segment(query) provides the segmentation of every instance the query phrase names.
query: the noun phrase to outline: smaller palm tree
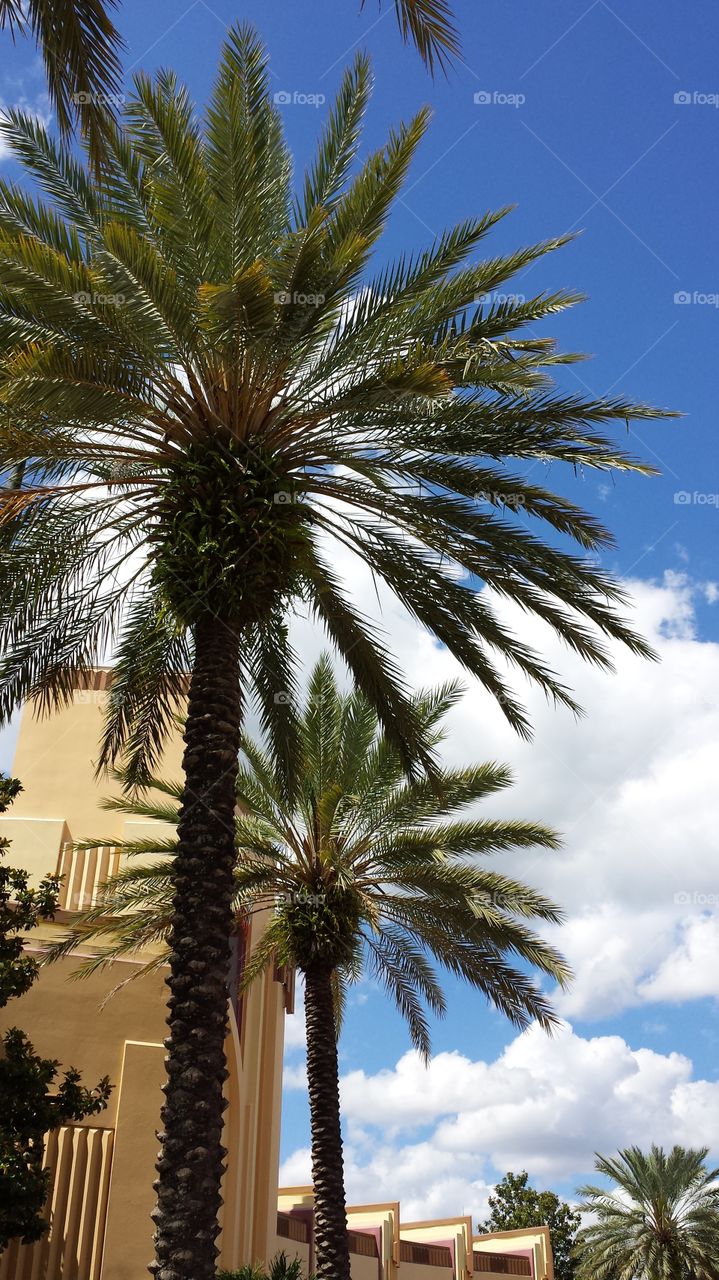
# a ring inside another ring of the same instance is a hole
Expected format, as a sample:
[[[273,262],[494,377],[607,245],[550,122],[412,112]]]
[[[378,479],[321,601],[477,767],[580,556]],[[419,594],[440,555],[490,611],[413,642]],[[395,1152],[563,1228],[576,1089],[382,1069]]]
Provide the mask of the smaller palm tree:
[[[719,1169],[708,1170],[705,1163],[709,1148],[691,1150],[675,1145],[668,1154],[654,1144],[647,1155],[636,1146],[621,1151],[613,1158],[596,1156],[595,1169],[616,1184],[613,1191],[591,1185],[580,1188],[582,1212],[591,1212],[595,1220],[580,1233],[577,1244],[578,1280],[719,1280]]]
[[[442,1016],[446,1002],[432,962],[466,981],[520,1028],[535,1019],[549,1032],[557,1022],[550,1003],[531,973],[532,968],[564,985],[569,973],[560,955],[527,927],[530,920],[559,921],[556,905],[528,886],[478,864],[481,856],[528,846],[556,847],[557,835],[540,825],[457,815],[509,784],[509,771],[493,763],[437,772],[430,782],[424,775],[408,780],[400,751],[380,730],[377,712],[360,692],[340,693],[329,657],[323,656],[313,672],[300,722],[299,769],[245,735],[237,788],[235,908],[238,919],[261,910],[270,917],[245,966],[244,983],[249,984],[272,964],[295,966],[304,975],[308,1084],[311,1119],[317,1276],[322,1280],[349,1280],[337,1048],[337,1039],[349,985],[366,972],[380,981],[407,1022],[413,1044],[426,1060],[431,1050],[427,1011]],[[120,844],[127,854],[165,854],[164,860],[130,868],[108,882],[95,908],[83,914],[55,954],[67,953],[91,935],[108,943],[80,972],[89,972],[139,948],[156,950],[146,969],[166,959],[156,946],[168,937],[171,916],[174,843],[171,839]],[[455,685],[415,698],[413,707],[429,746],[436,749],[443,736],[441,722],[459,694]],[[107,800],[106,807],[175,822],[182,790],[156,782],[157,798]],[[118,841],[93,839],[81,849]]]

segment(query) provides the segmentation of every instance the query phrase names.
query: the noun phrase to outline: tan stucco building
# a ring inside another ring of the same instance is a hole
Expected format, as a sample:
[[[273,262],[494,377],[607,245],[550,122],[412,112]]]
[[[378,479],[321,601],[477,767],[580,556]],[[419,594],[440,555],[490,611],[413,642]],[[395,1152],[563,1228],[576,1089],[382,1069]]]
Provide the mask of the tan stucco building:
[[[141,1280],[152,1256],[152,1187],[164,1074],[165,989],[161,970],[125,985],[107,1002],[107,992],[132,975],[134,965],[127,960],[80,982],[67,981],[78,960],[72,956],[43,969],[39,980],[23,1000],[0,1011],[0,1032],[17,1022],[28,1033],[39,1053],[80,1069],[87,1085],[107,1074],[115,1085],[108,1109],[85,1123],[60,1129],[48,1142],[47,1161],[53,1171],[49,1236],[33,1247],[11,1246],[0,1259],[0,1280]],[[46,721],[24,710],[13,769],[24,788],[9,813],[0,817],[0,834],[11,839],[10,863],[28,869],[35,881],[56,870],[63,876],[60,910],[55,921],[34,932],[31,945],[36,948],[65,929],[75,911],[90,904],[99,883],[120,866],[113,840],[147,838],[162,825],[101,809],[100,800],[114,790],[112,782],[94,777],[107,672],[97,672],[77,689],[72,703]],[[284,1016],[292,1009],[292,984],[286,974],[269,973],[243,996],[231,988],[225,1145],[228,1151],[219,1264],[227,1269],[269,1258],[281,1249],[301,1257],[307,1270],[312,1270],[312,1188],[278,1188]],[[474,1276],[527,1276],[534,1280],[554,1280],[547,1228],[473,1238],[470,1218],[404,1224],[398,1203],[350,1207],[348,1214],[353,1280],[470,1280]],[[180,777],[180,737],[168,744],[162,772],[166,778]],[[105,843],[90,854],[73,851],[72,841],[98,837]],[[245,945],[251,947],[263,922],[254,917]]]

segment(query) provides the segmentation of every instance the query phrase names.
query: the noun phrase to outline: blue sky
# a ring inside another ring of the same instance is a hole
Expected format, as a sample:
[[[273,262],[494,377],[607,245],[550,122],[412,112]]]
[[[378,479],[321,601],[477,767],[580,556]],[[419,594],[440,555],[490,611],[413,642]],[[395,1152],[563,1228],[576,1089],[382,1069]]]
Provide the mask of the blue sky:
[[[239,17],[253,20],[269,46],[276,91],[295,99],[281,108],[299,172],[310,155],[325,110],[301,99],[331,95],[356,47],[370,50],[377,83],[367,122],[366,146],[381,144],[390,126],[430,101],[435,118],[382,246],[387,257],[425,244],[447,225],[490,207],[517,205],[490,241],[492,253],[575,229],[577,240],[515,281],[519,294],[564,287],[585,291],[590,300],[544,329],[594,359],[563,374],[567,388],[599,394],[618,392],[686,413],[681,421],[641,425],[633,446],[663,472],[656,480],[551,474],[551,482],[601,516],[618,538],[605,563],[636,586],[639,620],[662,650],[662,668],[623,664],[618,678],[589,676],[560,655],[557,660],[576,682],[589,714],[581,726],[539,708],[534,748],[519,748],[477,694],[477,715],[458,724],[457,750],[513,760],[518,776],[517,805],[569,832],[565,862],[552,872],[551,891],[569,906],[571,957],[589,994],[613,972],[613,991],[566,1006],[576,1036],[537,1072],[547,1049],[516,1039],[508,1025],[451,984],[450,1014],[434,1037],[439,1053],[460,1053],[449,1079],[475,1078],[469,1064],[491,1064],[487,1111],[439,1100],[427,1113],[419,1105],[383,1140],[384,1164],[370,1150],[379,1142],[361,1102],[375,1088],[391,1098],[407,1043],[401,1025],[370,985],[358,992],[343,1041],[342,1070],[365,1073],[347,1084],[350,1160],[356,1197],[400,1179],[400,1193],[419,1211],[461,1209],[478,1213],[495,1171],[528,1166],[539,1180],[569,1190],[586,1174],[594,1145],[630,1140],[719,1141],[711,1106],[718,1116],[716,993],[718,875],[710,752],[716,741],[719,473],[716,428],[719,273],[716,164],[719,129],[718,17],[714,0],[695,0],[691,7],[598,0],[457,0],[465,59],[446,79],[429,80],[413,51],[401,46],[390,5],[359,10],[354,0],[195,0],[124,0],[118,13],[129,67],[174,66],[200,101],[208,91],[224,28]],[[0,41],[0,100],[45,112],[42,74],[31,46]],[[306,1170],[306,1117],[302,1087],[288,1089],[283,1144],[292,1180]],[[535,1140],[517,1118],[526,1096],[547,1110]],[[412,642],[405,623],[386,610],[382,619],[411,664]],[[587,1057],[604,1065],[603,1085],[586,1095]],[[592,969],[592,953],[607,944],[601,979]],[[633,933],[644,961],[625,955]],[[513,1100],[515,1125],[505,1117],[502,1098]],[[560,1060],[572,1068],[560,1090]],[[642,1097],[631,1114],[621,1109],[633,1096]],[[451,1127],[468,1134],[464,1149]],[[677,1055],[692,1061],[691,1078]]]

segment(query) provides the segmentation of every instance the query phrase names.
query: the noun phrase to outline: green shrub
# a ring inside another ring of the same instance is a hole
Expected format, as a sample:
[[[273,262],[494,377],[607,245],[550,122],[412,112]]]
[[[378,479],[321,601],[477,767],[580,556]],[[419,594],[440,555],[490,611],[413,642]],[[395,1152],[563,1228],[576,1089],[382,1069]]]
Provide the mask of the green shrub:
[[[302,1262],[297,1256],[289,1260],[287,1254],[283,1251],[277,1254],[266,1270],[261,1264],[246,1265],[236,1270],[230,1271],[224,1270],[218,1273],[217,1280],[303,1280]],[[314,1276],[310,1275],[306,1280],[314,1280]]]

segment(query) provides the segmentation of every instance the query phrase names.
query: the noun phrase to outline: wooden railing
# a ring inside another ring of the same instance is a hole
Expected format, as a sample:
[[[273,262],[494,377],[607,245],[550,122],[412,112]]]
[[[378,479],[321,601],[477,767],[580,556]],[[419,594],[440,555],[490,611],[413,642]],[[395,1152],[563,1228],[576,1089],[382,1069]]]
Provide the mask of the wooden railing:
[[[291,1240],[297,1243],[308,1243],[310,1234],[308,1221],[284,1212],[279,1211],[277,1215],[277,1236],[281,1238]],[[378,1258],[377,1242],[374,1235],[367,1232],[349,1229],[347,1233],[349,1252],[366,1257]]]
[[[520,1276],[531,1276],[532,1272],[529,1258],[520,1256],[486,1252],[473,1252],[473,1268],[475,1272]]]
[[[349,1251],[357,1255],[374,1258],[378,1257],[377,1241],[374,1235],[364,1232],[350,1229],[347,1234]]]
[[[292,1216],[286,1213],[278,1212],[277,1217],[277,1235],[282,1238],[292,1240],[298,1243],[308,1243],[309,1239],[309,1227],[307,1221]]]
[[[58,861],[58,875],[62,876],[58,904],[60,909],[68,911],[80,911],[92,906],[96,902],[99,890],[106,880],[118,872],[121,864],[121,851],[111,846],[102,846],[89,851],[79,851],[73,848],[72,844],[65,844],[61,852]]]
[[[417,1264],[441,1267],[452,1269],[453,1265],[450,1247],[439,1245],[432,1245],[406,1240],[400,1240],[400,1262],[408,1262]]]

